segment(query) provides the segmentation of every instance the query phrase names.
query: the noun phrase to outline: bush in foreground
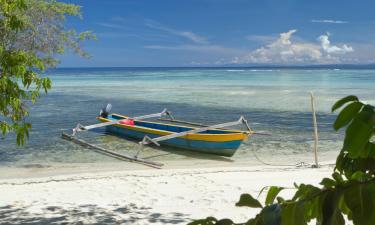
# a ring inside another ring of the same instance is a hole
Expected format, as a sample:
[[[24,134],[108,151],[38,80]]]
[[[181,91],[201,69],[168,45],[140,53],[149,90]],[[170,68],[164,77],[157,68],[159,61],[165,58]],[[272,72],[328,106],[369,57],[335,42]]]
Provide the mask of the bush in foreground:
[[[332,177],[328,178],[323,178],[320,183],[322,187],[316,187],[312,185],[306,184],[295,185],[296,191],[292,199],[285,200],[277,195],[285,188],[274,186],[269,187],[264,204],[263,205],[249,194],[242,194],[236,206],[243,207],[260,208],[260,212],[253,218],[244,223],[238,224],[253,225],[305,225],[314,219],[318,225],[345,225],[345,217],[356,225],[375,225],[375,144],[373,139],[375,132],[375,110],[374,106],[360,102],[356,96],[348,96],[336,102],[332,108],[332,112],[342,108],[333,125],[334,129],[337,130],[346,127],[345,137],[342,149],[338,155]],[[228,225],[235,224],[231,219],[223,219],[219,220],[209,216],[208,218],[194,221],[189,225]]]

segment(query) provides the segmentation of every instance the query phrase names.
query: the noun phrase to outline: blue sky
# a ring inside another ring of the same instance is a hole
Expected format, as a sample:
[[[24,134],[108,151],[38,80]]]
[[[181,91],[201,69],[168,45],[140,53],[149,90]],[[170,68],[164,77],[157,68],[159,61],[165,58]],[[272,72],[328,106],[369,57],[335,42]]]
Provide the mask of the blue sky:
[[[67,26],[82,30],[94,30],[99,40],[83,44],[85,48],[93,56],[89,60],[68,54],[61,57],[61,67],[122,66],[213,66],[236,65],[276,65],[334,64],[339,63],[362,64],[375,63],[375,1],[323,0],[308,1],[286,0],[180,0],[85,0],[66,0],[66,2],[82,5],[83,20],[68,18]]]

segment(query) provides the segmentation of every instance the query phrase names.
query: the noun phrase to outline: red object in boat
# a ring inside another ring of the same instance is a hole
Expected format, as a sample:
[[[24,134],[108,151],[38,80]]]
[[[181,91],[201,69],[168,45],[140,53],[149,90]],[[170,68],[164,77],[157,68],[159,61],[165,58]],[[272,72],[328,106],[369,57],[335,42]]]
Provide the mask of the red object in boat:
[[[133,126],[135,125],[134,120],[128,119],[124,119],[126,120],[122,120],[118,123],[126,125]]]

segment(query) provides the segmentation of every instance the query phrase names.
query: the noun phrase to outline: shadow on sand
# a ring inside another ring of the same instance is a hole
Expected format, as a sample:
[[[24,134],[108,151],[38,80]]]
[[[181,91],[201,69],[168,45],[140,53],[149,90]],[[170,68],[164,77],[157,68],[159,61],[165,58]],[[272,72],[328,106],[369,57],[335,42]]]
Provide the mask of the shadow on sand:
[[[176,148],[168,146],[160,146],[160,147],[153,145],[148,145],[147,148],[155,150],[155,154],[144,156],[142,156],[142,152],[140,152],[140,157],[146,159],[155,158],[172,154],[174,154],[190,158],[216,161],[229,162],[234,162],[234,160],[230,158],[222,156],[211,154],[200,152],[196,152],[189,150]],[[128,141],[133,143],[134,144],[134,148],[139,148],[138,144],[139,140],[132,138],[126,137],[119,135],[111,133],[101,131],[95,131],[104,135],[98,137],[98,139],[102,143],[109,143],[111,142],[106,139],[109,137],[116,137],[120,139],[123,139],[123,141]]]
[[[150,212],[151,208],[145,207],[138,207],[134,204],[130,204],[123,207],[115,206],[111,209],[102,208],[96,205],[82,205],[74,207],[64,208],[56,206],[47,206],[37,213],[30,210],[31,206],[21,206],[9,205],[0,207],[0,224],[32,225],[63,224],[93,224],[97,225],[102,224],[140,224],[138,223],[147,224],[157,223],[168,224],[178,224],[182,223],[185,224],[190,221],[186,214],[178,213],[171,213],[165,214]]]

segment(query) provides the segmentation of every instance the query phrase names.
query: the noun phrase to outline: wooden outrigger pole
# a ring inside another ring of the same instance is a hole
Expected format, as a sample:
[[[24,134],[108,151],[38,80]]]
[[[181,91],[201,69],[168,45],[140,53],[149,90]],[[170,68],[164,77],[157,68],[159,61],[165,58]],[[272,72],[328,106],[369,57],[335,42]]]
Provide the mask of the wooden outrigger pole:
[[[163,165],[163,164],[156,162],[151,161],[136,157],[118,153],[118,152],[111,151],[99,146],[91,144],[83,140],[71,135],[67,134],[63,132],[62,134],[62,138],[68,140],[85,147],[92,149],[97,152],[105,155],[123,160],[133,161],[134,162],[149,166],[151,167],[160,169]]]
[[[185,136],[189,134],[192,134],[202,132],[213,129],[221,128],[243,124],[245,125],[249,133],[252,135],[253,131],[250,127],[246,119],[242,116],[236,121],[230,122],[203,127],[190,130],[182,132],[172,134],[159,137],[155,138],[151,138],[146,135],[140,143],[139,141],[140,146],[143,146],[148,144],[153,143],[158,146],[161,146],[158,142],[167,140],[179,137]]]
[[[76,127],[73,130],[72,136],[74,136],[78,133],[76,132],[86,131],[97,128],[102,127],[118,124],[123,120],[115,120],[117,121],[113,121],[102,123],[100,123],[92,125],[84,126],[78,123]],[[158,113],[151,114],[145,115],[129,118],[127,119],[138,120],[145,119],[149,118],[160,117],[164,115],[168,115],[172,120],[173,118],[170,112],[165,108],[162,112]]]
[[[196,126],[201,127],[208,127],[210,126],[202,123],[189,122],[191,121],[178,120],[169,118],[158,118],[158,120],[163,121],[165,121],[179,124],[183,124]],[[253,130],[252,130],[251,134],[254,135],[262,135],[269,136],[273,135],[271,133],[261,132],[257,132]],[[223,129],[225,129],[224,127]]]

